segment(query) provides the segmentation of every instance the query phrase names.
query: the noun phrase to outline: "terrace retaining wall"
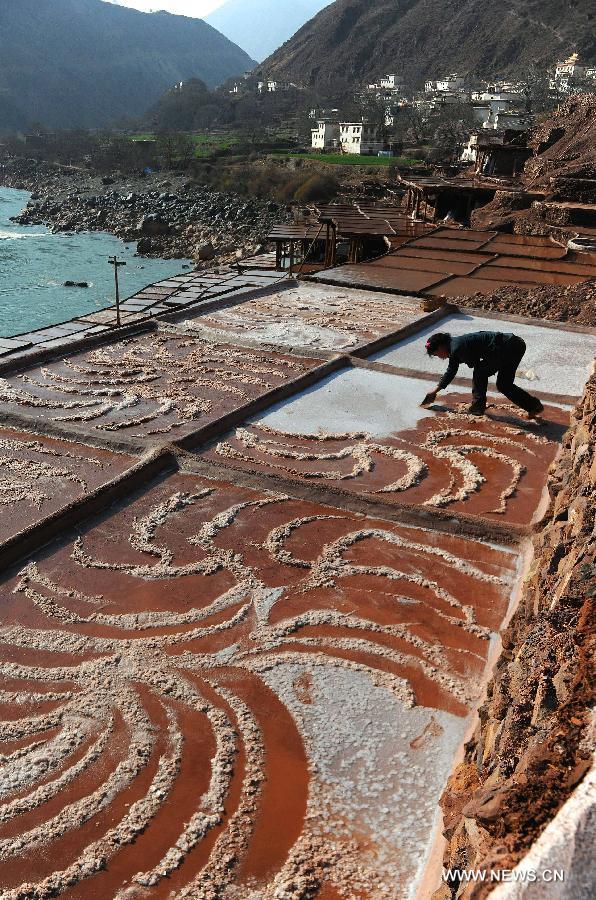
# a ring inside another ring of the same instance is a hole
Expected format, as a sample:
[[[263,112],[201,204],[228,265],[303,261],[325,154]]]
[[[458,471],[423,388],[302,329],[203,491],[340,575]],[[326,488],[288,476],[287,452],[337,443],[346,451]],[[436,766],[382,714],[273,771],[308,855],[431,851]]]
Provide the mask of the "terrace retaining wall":
[[[548,486],[551,502],[534,538],[534,560],[525,582],[520,606],[502,637],[503,648],[478,717],[475,733],[465,748],[465,758],[452,775],[441,800],[447,844],[443,865],[452,869],[514,869],[585,776],[591,765],[590,685],[594,683],[593,663],[594,655],[593,630],[596,567],[595,528],[596,494],[596,375],[592,376],[577,407],[559,459],[550,467]],[[491,885],[456,880],[437,889],[432,900],[484,898],[491,890]]]

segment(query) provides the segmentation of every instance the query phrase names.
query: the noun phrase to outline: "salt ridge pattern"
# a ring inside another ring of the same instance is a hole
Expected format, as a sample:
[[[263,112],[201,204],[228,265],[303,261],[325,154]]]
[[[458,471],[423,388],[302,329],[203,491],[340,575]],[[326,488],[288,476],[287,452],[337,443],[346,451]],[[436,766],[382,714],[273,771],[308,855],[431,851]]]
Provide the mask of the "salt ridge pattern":
[[[154,771],[147,788],[114,823],[71,859],[58,852],[62,864],[35,882],[17,883],[14,869],[3,897],[53,897],[93,878],[147,830],[172,797],[183,768],[188,716],[203,716],[212,733],[213,750],[204,761],[211,773],[208,788],[196,797],[194,810],[164,853],[113,893],[122,900],[137,897],[140,889],[168,888],[161,896],[196,897],[233,896],[240,860],[250,855],[270,753],[255,710],[229,685],[232,672],[260,679],[292,663],[353,674],[394,695],[407,708],[418,704],[419,680],[438,689],[439,707],[455,705],[461,715],[475,696],[478,681],[469,674],[483,669],[491,628],[478,622],[478,611],[467,599],[483,588],[505,598],[512,576],[507,559],[493,550],[487,563],[475,543],[449,538],[443,547],[420,529],[360,525],[357,517],[336,514],[280,495],[258,495],[178,476],[179,490],[155,489],[157,502],[136,501],[133,511],[124,507],[110,527],[115,535],[129,521],[128,546],[113,548],[104,527],[74,539],[62,563],[29,562],[10,589],[18,608],[35,611],[31,623],[6,622],[0,630],[0,640],[16,654],[41,654],[45,664],[5,660],[0,666],[0,677],[8,687],[2,698],[22,712],[1,728],[0,791],[0,869],[84,828]],[[288,896],[300,846],[317,847],[317,860],[334,860],[331,870],[339,885],[354,873],[354,846],[322,833],[312,805],[300,839],[272,878],[254,896]],[[155,585],[164,610],[118,611],[118,594],[87,591],[95,573],[107,572],[125,584]],[[334,599],[361,579],[373,579],[391,613],[378,616],[365,604],[360,613],[343,611]],[[228,585],[211,599],[179,613],[168,608],[167,585],[189,583],[188,597],[202,597],[196,579],[207,586],[214,578]],[[95,789],[86,793],[84,784],[116,743],[124,751]],[[184,869],[214,828],[218,833],[204,864],[188,879]],[[446,589],[430,574],[438,565],[466,583],[467,590]],[[422,637],[409,611],[420,608],[436,624]],[[467,639],[447,652],[439,636],[439,625],[453,635],[468,634]],[[390,896],[373,869],[358,876],[366,886],[378,886],[379,896]],[[152,715],[154,701],[163,709],[167,725],[158,738]],[[168,882],[180,870],[182,880],[172,894]],[[253,538],[247,545],[240,536],[248,526]],[[357,561],[360,548],[366,548],[367,563]],[[22,816],[29,816],[27,829],[18,828]]]
[[[439,417],[425,418],[415,431],[388,436],[380,441],[366,432],[338,433],[287,433],[255,421],[235,430],[233,437],[219,442],[208,455],[242,465],[255,464],[293,478],[338,484],[370,496],[406,494],[417,487],[416,502],[426,506],[445,507],[459,503],[465,504],[475,495],[481,494],[484,485],[490,485],[491,479],[483,473],[483,461],[497,461],[509,470],[509,479],[499,494],[497,507],[482,509],[484,514],[502,515],[509,510],[509,502],[516,494],[529,465],[535,466],[542,454],[554,455],[556,443],[543,436],[496,419],[482,421],[463,412],[447,412]],[[406,473],[394,480],[394,474],[400,463]],[[427,489],[426,484],[436,484],[439,479],[440,490]],[[371,475],[375,480],[376,487],[371,486]]]
[[[0,400],[12,407],[63,423],[82,424],[103,432],[124,432],[140,437],[171,434],[200,418],[220,416],[224,408],[233,409],[280,384],[305,372],[315,362],[212,344],[189,337],[166,325],[161,332],[134,338],[89,352],[10,379],[0,379]]]

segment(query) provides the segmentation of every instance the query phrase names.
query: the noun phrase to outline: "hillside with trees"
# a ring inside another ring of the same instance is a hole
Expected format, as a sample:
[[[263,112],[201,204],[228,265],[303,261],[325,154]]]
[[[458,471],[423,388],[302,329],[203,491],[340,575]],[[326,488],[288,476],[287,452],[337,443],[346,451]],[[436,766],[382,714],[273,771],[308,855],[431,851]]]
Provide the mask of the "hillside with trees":
[[[191,78],[201,78],[210,88],[254,66],[254,61],[242,50],[203,21],[161,12],[149,14],[95,0],[1,0],[0,10],[0,131],[6,131],[32,121],[39,122],[50,128],[99,127],[126,117],[142,115],[173,84]]]
[[[596,0],[462,0],[337,0],[310,21],[288,42],[262,64],[267,72],[317,88],[329,96],[339,97],[347,86],[374,79],[384,72],[400,72],[406,77],[409,87],[420,87],[426,78],[434,78],[453,71],[487,78],[525,72],[531,66],[546,68],[575,50],[587,62],[596,63]]]

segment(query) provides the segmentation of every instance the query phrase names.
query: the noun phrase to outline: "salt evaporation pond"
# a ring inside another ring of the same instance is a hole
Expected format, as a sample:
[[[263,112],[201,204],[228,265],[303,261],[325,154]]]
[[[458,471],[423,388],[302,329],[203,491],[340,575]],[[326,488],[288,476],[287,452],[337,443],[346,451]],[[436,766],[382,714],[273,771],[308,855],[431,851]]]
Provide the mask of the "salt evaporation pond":
[[[65,233],[52,234],[45,226],[19,226],[9,220],[24,208],[30,196],[26,191],[0,188],[0,336],[7,337],[67,320],[75,316],[91,313],[114,302],[114,286],[113,269],[108,263],[108,257],[117,255],[128,264],[120,270],[122,297],[130,296],[148,284],[180,272],[191,263],[187,260],[171,260],[140,258],[135,256],[136,244],[126,244],[110,234],[101,232]],[[90,283],[90,288],[68,288],[63,285],[66,280]]]

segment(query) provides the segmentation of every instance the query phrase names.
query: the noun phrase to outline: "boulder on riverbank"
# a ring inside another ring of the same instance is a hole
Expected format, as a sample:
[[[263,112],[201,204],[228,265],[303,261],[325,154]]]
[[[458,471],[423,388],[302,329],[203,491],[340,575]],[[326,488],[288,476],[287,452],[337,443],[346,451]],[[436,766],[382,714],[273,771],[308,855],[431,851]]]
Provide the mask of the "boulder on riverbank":
[[[138,242],[138,254],[168,258],[193,258],[202,265],[212,260],[213,256],[201,259],[196,249],[209,244],[216,248],[218,261],[223,264],[236,259],[237,252],[242,257],[250,255],[275,223],[291,215],[287,208],[269,200],[218,192],[189,181],[187,175],[153,175],[142,178],[137,174],[106,178],[89,172],[64,172],[58,167],[30,160],[9,160],[0,166],[0,184],[34,192],[33,196],[16,221],[24,225],[48,225],[54,231],[107,231],[128,242]]]

